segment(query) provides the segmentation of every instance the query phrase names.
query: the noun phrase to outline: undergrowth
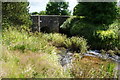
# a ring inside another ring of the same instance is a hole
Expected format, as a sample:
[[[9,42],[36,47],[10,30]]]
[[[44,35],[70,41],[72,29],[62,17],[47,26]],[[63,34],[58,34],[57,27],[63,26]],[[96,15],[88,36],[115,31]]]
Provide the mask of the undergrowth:
[[[61,78],[72,77],[72,75],[70,71],[64,71],[63,67],[59,64],[58,59],[57,52],[59,52],[57,49],[57,47],[63,47],[68,48],[67,45],[69,44],[64,43],[68,38],[64,35],[58,33],[54,33],[47,34],[41,33],[35,32],[37,33],[33,33],[28,30],[24,28],[17,28],[9,27],[8,29],[4,29],[2,35],[2,42],[3,50],[1,58],[0,56],[0,61],[2,65],[2,71],[0,72],[0,76],[1,78],[5,77],[10,78],[35,78]],[[76,45],[75,40],[81,40],[76,42],[81,42],[76,47],[82,52],[85,52],[87,49],[87,45],[86,40],[85,40],[82,38],[78,39],[80,38],[75,37],[74,40],[75,42],[72,42],[73,38],[70,38],[71,41],[70,42]],[[83,50],[81,46],[83,45],[82,42],[85,43],[86,48],[83,48],[86,50]],[[24,27],[23,25],[22,27]],[[71,44],[70,46],[72,46]]]
[[[98,70],[91,68],[93,69],[89,69],[93,66],[87,63],[87,65],[83,63],[79,60],[76,58],[74,62],[73,60],[73,64],[72,69],[64,71],[64,69],[60,64],[58,61],[58,56],[56,55],[59,51],[58,50],[59,47],[64,47],[64,48],[72,50],[74,52],[84,53],[87,51],[88,45],[87,47],[87,42],[84,38],[80,37],[75,37],[67,38],[66,35],[61,34],[57,33],[49,33],[51,34],[43,33],[37,33],[39,32],[34,33],[30,32],[30,31],[23,28],[18,29],[14,28],[10,27],[12,28],[5,29],[3,30],[2,37],[2,52],[0,58],[0,64],[2,64],[2,69],[0,72],[0,78],[71,78],[76,77],[88,77],[90,78],[95,77],[95,78],[99,76],[100,77],[109,77],[114,76],[110,73],[113,73],[112,69],[113,71],[114,64],[111,68],[111,65],[108,65],[108,68],[104,66],[107,69],[102,69],[101,66]],[[83,71],[81,72],[85,74],[83,74],[78,76],[79,71]],[[91,73],[88,76],[87,72]],[[107,76],[107,73],[112,75]],[[84,70],[88,68],[88,72],[87,70]],[[97,75],[97,76],[94,75],[98,74]],[[90,61],[89,63],[91,63]],[[105,71],[102,71],[103,70]]]

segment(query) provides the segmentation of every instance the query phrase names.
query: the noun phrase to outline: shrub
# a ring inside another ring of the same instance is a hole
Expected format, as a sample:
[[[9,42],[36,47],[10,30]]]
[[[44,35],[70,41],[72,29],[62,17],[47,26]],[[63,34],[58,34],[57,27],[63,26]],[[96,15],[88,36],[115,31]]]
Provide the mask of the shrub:
[[[113,49],[117,48],[120,49],[120,45],[119,38],[120,37],[119,32],[120,31],[119,26],[117,23],[113,23],[115,24],[110,25],[108,29],[106,30],[97,30],[96,33],[96,38],[98,39],[95,39],[99,41],[99,44],[96,43],[98,47],[105,49]]]
[[[70,30],[70,34],[73,36],[78,35],[79,36],[83,36],[88,39],[89,37],[89,40],[92,36],[95,30],[97,30],[99,27],[97,25],[87,24],[89,23],[84,23],[79,20],[79,21],[74,22],[73,25]],[[88,33],[89,33],[89,34],[88,35]]]
[[[69,49],[75,51],[83,53],[86,52],[88,47],[87,48],[87,43],[85,39],[81,37],[74,37],[68,38],[64,35],[56,33],[52,34],[54,33],[49,33],[51,34],[43,34],[43,36],[42,37],[47,40],[53,45],[57,47],[64,47]]]
[[[74,22],[78,20],[79,19],[81,18],[76,18],[78,17],[74,16],[69,18],[60,26],[61,32],[62,33],[69,35],[67,36],[72,36],[70,34],[70,30]]]
[[[91,24],[81,21],[81,19],[77,17],[73,17],[75,18],[70,18],[64,22],[62,26],[60,27],[65,31],[66,31],[69,36],[79,36],[84,38],[87,39],[88,43],[89,46],[90,44],[90,48],[93,49],[114,49],[115,47],[119,48],[120,46],[119,37],[120,37],[119,33],[120,35],[120,26],[119,26],[120,24],[116,21],[112,24],[108,26],[103,25],[99,25]]]
[[[71,48],[72,44],[71,40],[72,39],[68,38],[64,41],[64,46],[69,49]]]
[[[86,40],[84,38],[80,37],[81,38],[77,37],[73,37],[69,39],[66,39],[64,43],[65,47],[66,47],[74,51],[80,52],[81,53],[85,53],[86,52],[88,47],[87,44]]]
[[[43,38],[47,39],[46,40],[51,42],[54,46],[57,46],[62,47],[63,45],[63,43],[66,39],[67,38],[66,35],[64,35],[57,33],[52,33],[48,34],[43,34]]]

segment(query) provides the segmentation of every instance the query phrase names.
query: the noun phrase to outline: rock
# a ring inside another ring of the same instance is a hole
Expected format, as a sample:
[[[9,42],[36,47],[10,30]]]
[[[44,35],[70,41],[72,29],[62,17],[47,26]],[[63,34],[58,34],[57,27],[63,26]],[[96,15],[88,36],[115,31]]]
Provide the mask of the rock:
[[[68,52],[67,55],[72,56],[73,54],[74,53]]]

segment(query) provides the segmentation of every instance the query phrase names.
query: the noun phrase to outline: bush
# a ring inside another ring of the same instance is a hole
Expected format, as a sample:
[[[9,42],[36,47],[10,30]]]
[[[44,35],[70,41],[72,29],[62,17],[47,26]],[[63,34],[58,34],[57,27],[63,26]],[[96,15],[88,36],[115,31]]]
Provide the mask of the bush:
[[[62,33],[67,34],[68,36],[72,36],[70,34],[70,30],[74,22],[80,19],[79,17],[74,16],[69,18],[60,26],[60,28]]]
[[[92,45],[89,43],[94,42],[93,38],[94,36],[93,35],[95,31],[96,30],[100,28],[95,26],[97,25],[94,25],[86,23],[81,22],[81,18],[79,17],[72,17],[68,19],[63,23],[64,24],[60,27],[64,30],[62,31],[66,31],[64,33],[66,34],[67,31],[67,35],[70,36],[76,36],[85,37],[83,38],[87,39],[89,45]]]
[[[43,38],[50,42],[53,46],[60,47],[64,47],[73,51],[81,52],[82,53],[86,52],[88,47],[87,48],[87,43],[85,39],[81,37],[75,37],[67,38],[66,35],[64,35],[56,33],[52,34],[54,33],[49,33],[51,34],[43,34]]]
[[[93,49],[114,49],[115,47],[119,48],[120,46],[119,37],[120,37],[119,33],[120,35],[120,28],[119,24],[120,25],[117,21],[112,24],[108,26],[102,25],[97,25],[91,24],[84,22],[82,22],[80,18],[76,17],[72,18],[70,18],[64,22],[62,26],[60,27],[65,31],[66,31],[69,36],[79,36],[84,38],[87,39],[88,43],[89,46],[90,44],[90,48]]]
[[[96,29],[103,29],[103,26],[99,26],[98,28],[98,25],[89,24],[85,22],[82,22],[82,18],[85,18],[81,16],[81,17],[74,16],[69,18],[60,26],[65,34],[67,33],[67,35],[74,36],[79,35],[77,36],[82,36],[82,35],[86,37],[88,37],[89,34],[91,36]]]
[[[67,39],[66,35],[64,35],[57,33],[51,33],[49,34],[43,34],[43,36],[42,37],[48,41],[52,43],[52,45],[59,47],[63,47],[64,46],[63,42]]]
[[[96,43],[98,47],[102,48],[103,49],[113,49],[117,48],[120,49],[120,44],[119,40],[120,34],[119,36],[120,29],[119,28],[120,26],[116,23],[113,24],[109,26],[109,29],[105,30],[100,30],[96,31],[96,40],[100,41],[99,42],[99,44]]]
[[[86,40],[84,38],[80,37],[81,38],[77,37],[73,37],[69,39],[66,39],[64,43],[65,47],[66,47],[74,51],[80,52],[81,53],[85,53],[86,52],[88,47],[87,44]]]

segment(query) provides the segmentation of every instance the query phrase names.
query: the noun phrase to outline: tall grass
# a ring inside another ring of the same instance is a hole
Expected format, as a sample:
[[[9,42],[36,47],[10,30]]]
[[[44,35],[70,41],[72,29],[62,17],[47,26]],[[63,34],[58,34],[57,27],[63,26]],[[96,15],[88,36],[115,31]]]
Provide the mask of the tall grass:
[[[75,57],[75,60],[73,62],[72,72],[75,77],[80,78],[114,78],[115,73],[114,69],[115,71],[114,67],[115,69],[115,63],[112,62],[108,60],[109,61],[105,60],[107,61],[102,61],[101,59],[89,56],[84,56],[83,58],[77,57]]]
[[[83,59],[82,60],[78,57],[73,61],[72,68],[71,70],[64,71],[63,67],[59,64],[58,60],[58,56],[55,54],[59,52],[57,48],[60,47],[62,47],[73,50],[73,52],[78,52],[82,53],[86,52],[88,47],[85,39],[81,37],[77,37],[67,38],[66,35],[61,34],[57,33],[43,34],[45,33],[33,33],[28,30],[22,28],[18,29],[14,28],[10,27],[12,28],[5,29],[3,30],[2,37],[2,42],[3,50],[0,57],[0,64],[2,64],[2,69],[0,72],[0,78],[6,77],[7,78],[69,78],[73,77],[86,78],[96,78],[101,77],[99,78],[108,77],[112,77],[113,75],[113,70],[114,64],[113,66],[110,64],[106,65],[102,65],[102,63],[99,59],[98,62],[95,64],[100,64],[99,68],[95,69],[92,67],[92,63],[90,59],[87,60]],[[106,62],[103,63],[107,63],[107,60]]]
[[[40,52],[53,53],[55,51],[55,47],[50,45],[49,44],[46,40],[38,36],[33,36],[33,34],[31,33],[28,34],[25,30],[17,31],[19,30],[15,29],[10,28],[5,30],[4,29],[3,35],[2,39],[3,37],[3,44],[7,46],[9,49],[16,50],[21,50],[23,52],[27,50],[29,50],[35,52]]]
[[[68,45],[63,42],[68,39],[65,35],[60,34],[56,33],[52,34],[53,33],[48,34],[38,33],[39,32],[33,33],[28,30],[24,28],[15,28],[11,27],[7,29],[5,29],[3,30],[2,39],[3,50],[2,55],[0,58],[0,62],[2,65],[2,70],[0,75],[1,79],[2,77],[13,78],[28,78],[32,77],[39,78],[59,78],[72,77],[71,74],[72,73],[68,70],[69,71],[64,71],[63,67],[59,64],[58,60],[58,56],[55,54],[60,51],[58,51],[57,47],[63,47],[67,48],[66,45]],[[78,48],[81,50],[82,50],[82,47]],[[84,45],[82,44],[77,44],[80,45]],[[87,48],[86,46],[85,51]],[[24,27],[23,25],[22,27]],[[85,40],[84,42],[86,42]],[[71,39],[72,41],[72,38]],[[87,44],[86,45],[87,47]]]
[[[0,77],[3,78],[34,78],[32,77],[37,78],[53,78],[70,77],[70,74],[66,72],[64,72],[62,67],[58,62],[58,56],[53,54],[37,53],[29,52],[22,54],[22,52],[18,51],[11,51],[9,50],[5,47],[3,47],[3,50],[0,62],[2,63],[2,70],[0,72]]]
[[[49,54],[56,52],[56,47],[61,47],[70,48],[75,51],[79,50],[83,53],[87,51],[87,44],[86,40],[81,37],[81,38],[77,37],[73,37],[71,39],[70,37],[70,42],[68,37],[67,39],[66,35],[64,35],[57,33],[52,34],[54,33],[47,34],[39,33],[34,33],[34,34],[29,32],[29,33],[26,31],[22,29],[20,30],[15,29],[11,28],[7,29],[4,29],[2,39],[3,37],[3,44],[7,46],[8,46],[9,49],[16,50],[21,50],[23,52],[27,50],[29,50],[35,52],[40,52],[51,53]],[[73,48],[75,47],[76,49]]]

